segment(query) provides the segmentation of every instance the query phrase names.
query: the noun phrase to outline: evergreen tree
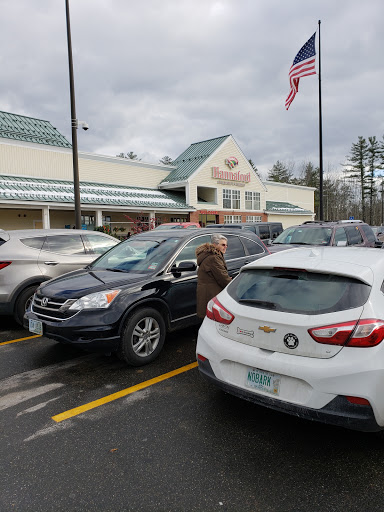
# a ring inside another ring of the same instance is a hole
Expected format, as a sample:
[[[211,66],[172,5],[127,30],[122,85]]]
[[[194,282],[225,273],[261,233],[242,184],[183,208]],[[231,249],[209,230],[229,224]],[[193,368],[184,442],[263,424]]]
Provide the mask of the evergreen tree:
[[[377,171],[382,168],[381,163],[382,150],[379,142],[374,135],[373,137],[368,138],[369,143],[368,150],[367,165],[368,163],[367,178],[370,211],[369,209],[369,224],[373,225],[373,208],[374,200],[377,195],[377,190],[375,182],[375,179],[377,175]]]
[[[138,158],[136,154],[132,151],[129,151],[131,152],[124,154],[126,153],[121,153],[115,156],[127,159],[140,161],[141,159]]]
[[[366,139],[360,135],[358,138],[358,142],[352,144],[350,154],[347,158],[347,164],[350,168],[348,179],[357,179],[360,185],[362,219],[364,222],[366,218],[366,198],[369,187],[366,168],[368,153],[368,145]]]
[[[159,163],[165,165],[172,165],[173,161],[172,160],[169,156],[164,156],[163,158],[159,160]]]
[[[268,172],[267,180],[272,181],[284,183],[291,183],[293,176],[293,172],[283,163],[278,160]]]
[[[261,181],[261,176],[256,166],[252,160],[253,159],[249,159],[248,161],[252,168],[256,174],[260,179]]]

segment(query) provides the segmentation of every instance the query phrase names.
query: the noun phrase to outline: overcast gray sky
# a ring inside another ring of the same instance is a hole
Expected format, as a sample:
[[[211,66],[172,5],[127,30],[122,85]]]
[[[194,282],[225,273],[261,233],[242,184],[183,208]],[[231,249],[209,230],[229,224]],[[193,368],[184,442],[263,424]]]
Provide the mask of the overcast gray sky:
[[[318,75],[300,79],[299,91],[288,112],[284,104],[289,91],[288,72],[296,53],[317,29],[321,19],[321,50],[324,172],[338,170],[359,135],[383,137],[384,132],[383,95],[384,3],[380,0],[172,0],[70,0],[70,7],[77,119],[88,122],[90,130],[78,132],[78,150],[114,156],[119,153],[133,151],[144,161],[155,163],[165,155],[175,158],[192,143],[232,133],[247,158],[251,158],[264,177],[277,160],[296,164],[297,169],[306,160],[319,164]],[[71,141],[71,126],[65,0],[0,0],[1,16],[0,29],[1,53],[0,110],[48,120]]]

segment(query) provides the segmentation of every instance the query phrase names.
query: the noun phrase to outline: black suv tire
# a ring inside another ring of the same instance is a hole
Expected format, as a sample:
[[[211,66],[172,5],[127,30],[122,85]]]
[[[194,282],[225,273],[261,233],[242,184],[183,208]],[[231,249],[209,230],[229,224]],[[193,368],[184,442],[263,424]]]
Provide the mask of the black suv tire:
[[[127,363],[133,366],[141,366],[149,363],[156,359],[161,351],[164,344],[166,331],[164,319],[158,311],[152,308],[143,308],[136,311],[131,315],[127,319],[124,327],[118,352],[118,357]]]

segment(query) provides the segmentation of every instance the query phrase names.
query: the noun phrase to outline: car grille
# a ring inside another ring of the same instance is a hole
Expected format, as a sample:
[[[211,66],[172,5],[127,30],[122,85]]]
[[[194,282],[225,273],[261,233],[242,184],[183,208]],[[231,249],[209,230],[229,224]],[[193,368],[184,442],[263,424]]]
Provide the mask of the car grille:
[[[54,298],[54,299],[43,296],[36,293],[34,296],[31,308],[32,312],[40,319],[46,319],[58,321],[63,321],[69,319],[79,312],[77,311],[69,311],[68,309],[75,301],[75,299],[63,299],[65,300]]]

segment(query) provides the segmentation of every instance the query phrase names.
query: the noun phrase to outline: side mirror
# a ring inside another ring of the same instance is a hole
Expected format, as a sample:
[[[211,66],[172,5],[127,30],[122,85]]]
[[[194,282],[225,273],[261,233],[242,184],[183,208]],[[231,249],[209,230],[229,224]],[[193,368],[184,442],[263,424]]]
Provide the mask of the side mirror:
[[[375,243],[375,247],[380,248],[382,248],[384,244],[383,243],[382,241],[376,240]]]
[[[181,261],[178,266],[174,265],[171,270],[174,273],[188,272],[192,272],[197,270],[197,266],[195,262],[191,261]]]
[[[195,271],[197,268],[197,266],[195,262],[191,261],[183,261],[178,265],[177,270],[182,272],[185,271]]]

